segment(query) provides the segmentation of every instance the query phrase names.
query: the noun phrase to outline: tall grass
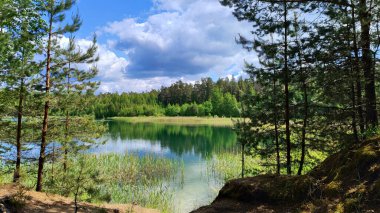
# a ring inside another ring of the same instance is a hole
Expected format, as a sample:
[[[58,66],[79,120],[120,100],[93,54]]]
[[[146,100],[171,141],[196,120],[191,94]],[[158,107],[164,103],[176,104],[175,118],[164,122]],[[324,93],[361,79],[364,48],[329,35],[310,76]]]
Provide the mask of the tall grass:
[[[229,180],[239,178],[241,177],[242,166],[241,162],[241,153],[237,151],[233,152],[228,152],[216,154],[212,158],[207,161],[207,175],[212,176],[223,183]],[[270,156],[267,158],[262,158],[258,155],[254,156],[245,155],[245,177],[254,176],[262,174],[274,174],[276,171],[276,165],[275,156]],[[310,171],[316,166],[320,164],[328,155],[328,153],[316,150],[308,150],[307,160],[304,165],[303,173],[306,173]],[[293,159],[299,159],[300,153],[296,151],[292,154]],[[300,162],[296,161],[293,161],[292,166],[294,168],[298,168]],[[286,174],[286,167],[282,163],[281,174]],[[281,162],[284,163],[285,159],[281,158]]]
[[[142,206],[158,209],[164,212],[172,212],[173,206],[172,199],[173,191],[168,187],[171,181],[173,181],[178,169],[180,167],[179,163],[172,160],[148,156],[140,157],[133,155],[126,154],[126,155],[109,154],[105,155],[94,155],[87,157],[93,167],[98,167],[100,172],[100,176],[105,180],[102,189],[103,193],[111,194],[111,202],[118,203],[136,203]]]
[[[99,155],[93,154],[85,154],[80,156],[84,163],[80,164],[78,158],[70,157],[68,165],[68,171],[63,171],[62,163],[58,161],[53,165],[49,162],[45,167],[44,191],[70,197],[74,197],[73,190],[69,187],[74,185],[76,180],[76,173],[80,170],[79,166],[84,165],[85,172],[87,176],[86,184],[87,190],[80,195],[80,200],[96,203],[108,202],[113,203],[123,203],[136,204],[144,207],[157,209],[164,213],[169,212],[173,212],[174,208],[172,200],[174,191],[168,186],[175,181],[175,177],[180,171],[183,164],[170,159],[147,156],[140,157],[136,155],[128,154],[121,155],[117,154],[103,154]],[[21,184],[32,189],[35,187],[36,175],[36,164],[22,165],[22,175]],[[1,174],[0,179],[1,183],[10,183],[12,180],[12,172],[5,174]]]
[[[237,152],[228,152],[216,154],[212,158],[207,161],[207,175],[213,177],[217,180],[221,181],[223,185],[223,183],[229,180],[239,178],[241,177],[242,166],[241,165],[241,153]],[[250,176],[255,175],[261,173],[265,173],[269,171],[266,167],[260,166],[264,161],[259,158],[254,158],[250,156],[245,156],[245,170],[246,176]]]

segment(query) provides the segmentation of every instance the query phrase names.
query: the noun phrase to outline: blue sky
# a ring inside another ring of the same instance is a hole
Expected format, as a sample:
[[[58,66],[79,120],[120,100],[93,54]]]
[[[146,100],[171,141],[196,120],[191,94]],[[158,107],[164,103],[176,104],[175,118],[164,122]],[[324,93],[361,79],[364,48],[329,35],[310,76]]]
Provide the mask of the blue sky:
[[[78,10],[83,20],[83,24],[80,31],[78,32],[78,36],[84,37],[89,35],[93,33],[98,29],[100,29],[105,26],[112,21],[121,20],[125,18],[137,17],[143,19],[145,19],[150,13],[153,4],[152,0],[87,0],[78,0],[76,5],[73,9],[75,13]]]
[[[218,0],[88,0],[78,0],[73,12],[78,10],[83,20],[82,28],[76,35],[80,45],[85,46],[89,44],[92,35],[96,33],[98,37],[100,62],[96,63],[100,71],[97,79],[101,81],[99,92],[127,92],[132,91],[141,92],[159,88],[181,80],[188,82],[194,82],[204,77],[211,77],[215,79],[222,77],[240,76],[243,72],[244,61],[255,61],[253,53],[248,53],[235,43],[235,38],[239,33],[247,35],[251,27],[248,23],[238,22],[231,13],[231,9],[221,6]]]

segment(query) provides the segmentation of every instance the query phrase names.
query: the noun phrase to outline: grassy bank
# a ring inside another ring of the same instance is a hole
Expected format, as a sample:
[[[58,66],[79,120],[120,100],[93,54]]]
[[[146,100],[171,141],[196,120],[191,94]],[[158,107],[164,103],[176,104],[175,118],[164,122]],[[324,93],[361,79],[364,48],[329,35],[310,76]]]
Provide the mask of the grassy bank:
[[[136,204],[140,206],[157,209],[164,213],[173,211],[173,205],[172,200],[173,192],[168,186],[181,167],[181,163],[168,159],[149,156],[140,157],[129,154],[122,155],[112,154],[105,154],[99,155],[87,154],[77,158],[70,158],[67,172],[63,171],[61,162],[56,162],[53,168],[51,162],[47,163],[45,168],[44,191],[50,193],[73,198],[76,186],[79,186],[81,192],[79,196],[80,200],[88,202],[100,204],[104,203],[119,204]],[[21,184],[32,190],[35,188],[35,184],[36,164],[22,165],[22,175]],[[6,184],[11,182],[12,178],[12,170],[9,172],[0,176],[0,184]]]
[[[233,125],[233,120],[235,120],[238,118],[231,118],[209,117],[168,117],[162,116],[164,117],[114,117],[109,119],[119,121],[124,121],[132,123],[153,123],[183,125],[198,125],[219,126],[223,126],[232,127]]]

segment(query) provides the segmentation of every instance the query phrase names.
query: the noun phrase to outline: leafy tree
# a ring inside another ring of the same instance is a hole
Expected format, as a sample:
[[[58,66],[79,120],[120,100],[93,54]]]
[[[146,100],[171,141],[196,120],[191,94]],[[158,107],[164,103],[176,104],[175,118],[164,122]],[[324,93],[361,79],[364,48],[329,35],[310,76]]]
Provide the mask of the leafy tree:
[[[222,115],[228,117],[239,117],[240,115],[238,103],[235,97],[229,93],[226,93],[223,98],[223,103],[222,101],[221,107]]]
[[[168,116],[178,116],[180,113],[180,107],[177,105],[173,105],[169,104],[166,108],[165,111],[165,115]]]
[[[213,115],[222,116],[223,112],[222,110],[223,110],[222,106],[223,102],[223,95],[220,90],[216,89],[214,89],[211,96],[212,109],[213,109],[212,113]]]

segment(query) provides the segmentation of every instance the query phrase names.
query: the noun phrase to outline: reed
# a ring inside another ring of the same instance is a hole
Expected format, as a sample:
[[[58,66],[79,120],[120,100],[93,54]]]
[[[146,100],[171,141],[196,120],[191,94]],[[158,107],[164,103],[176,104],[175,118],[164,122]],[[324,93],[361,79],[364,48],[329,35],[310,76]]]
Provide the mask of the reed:
[[[73,192],[69,188],[76,182],[75,175],[80,169],[81,165],[85,165],[85,172],[87,176],[86,185],[89,190],[84,191],[80,196],[80,200],[100,204],[105,202],[119,204],[129,203],[130,204],[136,204],[144,207],[157,209],[164,213],[174,212],[174,208],[172,199],[174,191],[169,185],[178,179],[176,178],[181,171],[182,163],[169,159],[150,156],[139,156],[131,154],[84,154],[79,156],[85,161],[79,165],[78,157],[70,157],[68,171],[64,172],[61,162],[57,161],[54,165],[47,163],[45,168],[44,191],[70,197],[74,196]],[[29,188],[34,188],[35,182],[35,177],[37,166],[34,164],[22,165],[22,173],[21,184]],[[0,173],[0,183],[10,183],[12,180],[12,172]]]

